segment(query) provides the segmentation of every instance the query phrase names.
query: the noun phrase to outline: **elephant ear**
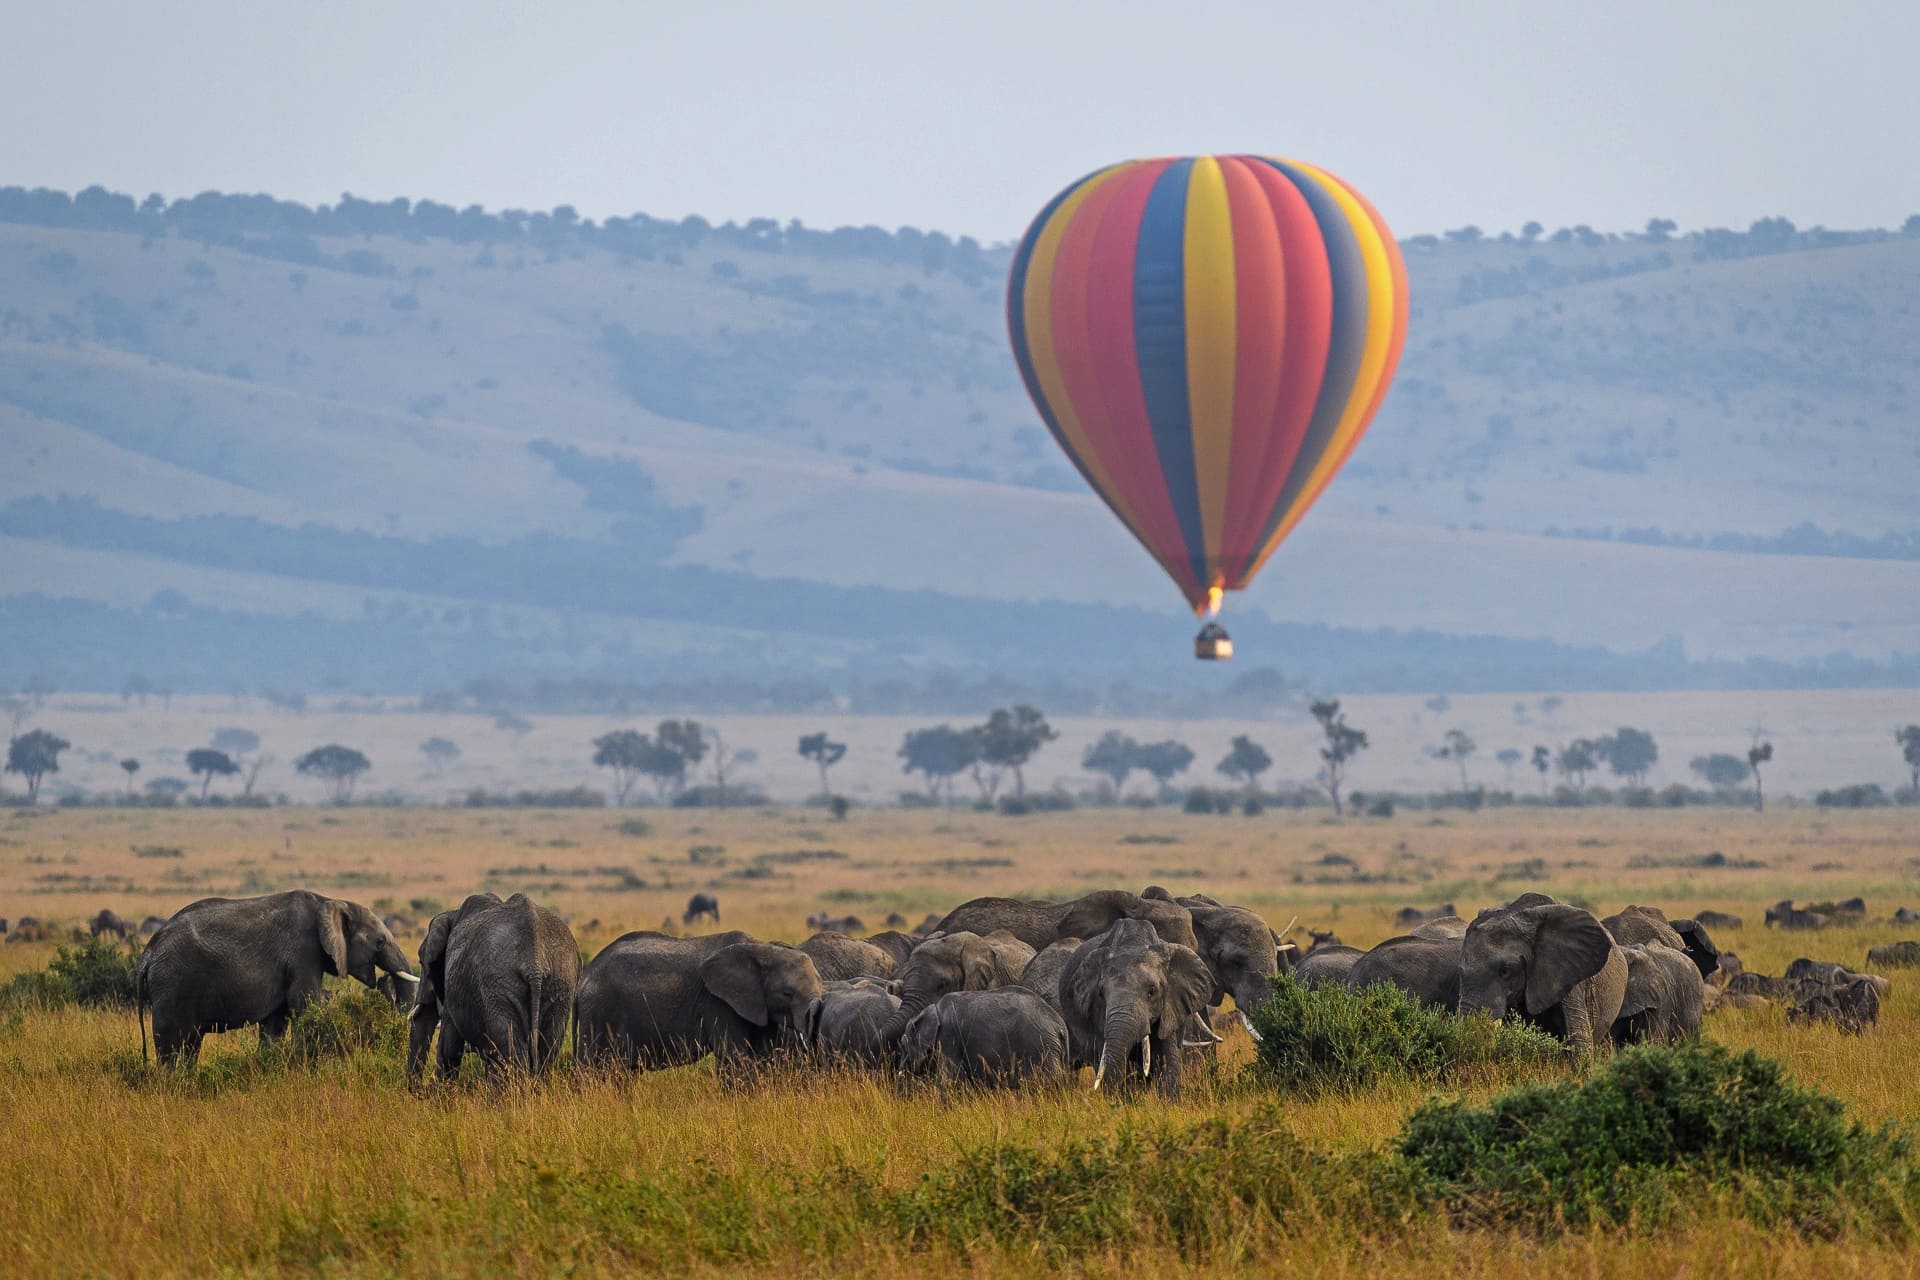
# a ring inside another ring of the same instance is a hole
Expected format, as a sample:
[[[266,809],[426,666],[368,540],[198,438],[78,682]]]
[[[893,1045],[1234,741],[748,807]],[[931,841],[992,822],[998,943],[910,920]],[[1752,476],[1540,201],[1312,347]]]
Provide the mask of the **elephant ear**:
[[[942,1001],[936,1001],[917,1014],[908,1024],[902,1038],[902,1057],[907,1068],[911,1069],[920,1065],[931,1055],[938,1041],[942,1022]]]
[[[446,948],[457,917],[457,912],[447,911],[436,914],[430,923],[425,937],[418,951],[418,958],[423,976],[439,985],[443,978]]]
[[[1699,970],[1703,978],[1711,976],[1719,967],[1720,950],[1697,920],[1688,919],[1671,922],[1672,926],[1682,939],[1685,952]]]
[[[1198,953],[1183,945],[1169,943],[1165,960],[1164,1008],[1161,1014],[1162,1025],[1170,1029],[1183,1027],[1191,1018],[1209,1006],[1215,985],[1213,974]],[[1178,1034],[1171,1030],[1167,1034]]]
[[[709,992],[726,1003],[740,1017],[758,1027],[769,1025],[769,1015],[758,961],[750,947],[737,944],[719,950],[702,962],[700,969],[702,981]]]
[[[1606,964],[1616,944],[1597,919],[1581,908],[1556,903],[1531,907],[1522,914],[1534,932],[1533,955],[1525,992],[1528,1013],[1536,1017],[1561,1003],[1574,986],[1598,973]]]
[[[1658,988],[1658,969],[1644,945],[1628,945],[1620,948],[1627,962],[1628,974],[1624,1001],[1616,1018],[1628,1018],[1656,1007],[1661,1003]]]
[[[804,1016],[803,1025],[803,1043],[811,1047],[817,1047],[820,1021],[826,1003],[824,997],[817,997],[809,1003]]]
[[[1101,1014],[1104,1004],[1105,970],[1110,951],[1107,946],[1090,943],[1083,946],[1070,956],[1061,976],[1060,995],[1064,1004],[1078,1012],[1082,1018],[1097,1025],[1102,1019]]]
[[[323,899],[320,904],[316,924],[318,946],[323,957],[326,971],[338,977],[348,977],[348,955],[345,931],[350,909],[349,904],[341,900]]]

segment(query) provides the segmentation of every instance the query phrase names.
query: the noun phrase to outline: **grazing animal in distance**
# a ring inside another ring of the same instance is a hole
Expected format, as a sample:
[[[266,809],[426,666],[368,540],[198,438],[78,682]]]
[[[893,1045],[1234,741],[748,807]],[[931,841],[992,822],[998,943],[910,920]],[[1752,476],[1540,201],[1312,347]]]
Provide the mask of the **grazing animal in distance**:
[[[1303,956],[1310,956],[1323,947],[1338,947],[1344,945],[1335,931],[1331,930],[1322,931],[1309,928],[1308,931],[1311,941]]]
[[[720,923],[720,914],[717,896],[702,892],[693,894],[690,898],[682,918],[683,925],[692,925],[704,919],[709,919],[716,925]]]
[[[1818,931],[1827,928],[1831,922],[1827,915],[1810,910],[1795,908],[1791,900],[1783,900],[1766,910],[1764,923],[1769,927],[1778,926],[1786,930]]]
[[[134,930],[130,923],[109,908],[102,908],[90,922],[89,926],[92,937],[97,937],[109,933],[124,941]]]
[[[1789,1022],[1808,1024],[1826,1022],[1836,1025],[1843,1032],[1857,1034],[1876,1023],[1880,1009],[1880,995],[1871,982],[1863,977],[1839,987],[1808,996],[1786,1014]]]
[[[1870,948],[1867,954],[1867,964],[1881,968],[1894,968],[1920,966],[1920,942],[1909,940],[1883,944]]]
[[[1393,923],[1399,928],[1409,930],[1413,927],[1430,920],[1457,915],[1455,905],[1450,902],[1431,909],[1424,909],[1412,906],[1405,906],[1396,913]]]
[[[1909,923],[1920,922],[1920,913],[1908,907],[1901,907],[1894,913],[1893,920],[1898,923]]]
[[[896,911],[889,913],[884,922],[885,927],[889,929],[902,929],[906,927],[908,922],[905,916]]]
[[[1705,928],[1719,930],[1737,930],[1743,927],[1743,917],[1723,912],[1711,910],[1695,912],[1693,919]]]

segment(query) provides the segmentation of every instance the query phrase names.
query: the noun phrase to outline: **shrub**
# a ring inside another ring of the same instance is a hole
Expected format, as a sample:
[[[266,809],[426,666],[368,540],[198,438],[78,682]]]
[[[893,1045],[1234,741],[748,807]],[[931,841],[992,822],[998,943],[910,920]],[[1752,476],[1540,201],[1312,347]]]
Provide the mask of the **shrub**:
[[[48,967],[49,974],[66,985],[73,1002],[89,1007],[132,1008],[135,1000],[135,958],[130,947],[99,937],[91,937],[72,948],[60,946]]]
[[[615,829],[618,834],[638,838],[642,838],[651,834],[652,830],[651,824],[645,818],[631,817],[621,821]]]
[[[1357,1090],[1383,1081],[1454,1082],[1484,1076],[1533,1071],[1564,1060],[1565,1050],[1556,1038],[1519,1024],[1431,1010],[1400,989],[1381,985],[1354,992],[1343,987],[1309,988],[1282,974],[1273,980],[1271,997],[1252,1013],[1262,1038],[1258,1047],[1258,1069],[1271,1086],[1290,1091]]]
[[[408,1016],[382,994],[355,983],[333,991],[329,997],[311,1002],[288,1022],[288,1029],[280,1050],[286,1061],[308,1064],[366,1053],[394,1061],[405,1059],[408,1035]]]
[[[1443,1203],[1458,1220],[1479,1224],[1515,1222],[1539,1226],[1660,1225],[1711,1189],[1732,1194],[1755,1220],[1826,1232],[1861,1214],[1892,1222],[1920,1188],[1908,1138],[1846,1121],[1840,1101],[1789,1081],[1782,1064],[1748,1050],[1737,1054],[1708,1040],[1676,1046],[1643,1046],[1622,1053],[1591,1079],[1523,1087],[1479,1108],[1458,1102],[1431,1101],[1409,1118],[1400,1140],[1400,1152],[1421,1170],[1428,1195]]]
[[[1208,788],[1197,786],[1188,789],[1183,800],[1183,811],[1189,814],[1210,814],[1214,810],[1212,794]]]
[[[1815,797],[1816,805],[1823,808],[1847,808],[1854,809],[1886,806],[1890,800],[1880,784],[1866,783],[1819,791]]]
[[[737,786],[720,787],[713,785],[701,785],[687,788],[672,800],[673,806],[679,808],[731,808],[764,806],[768,803],[767,797],[756,788]]]
[[[1243,815],[1249,817],[1256,817],[1262,815],[1265,811],[1265,804],[1257,794],[1249,794],[1242,803],[1241,810]]]

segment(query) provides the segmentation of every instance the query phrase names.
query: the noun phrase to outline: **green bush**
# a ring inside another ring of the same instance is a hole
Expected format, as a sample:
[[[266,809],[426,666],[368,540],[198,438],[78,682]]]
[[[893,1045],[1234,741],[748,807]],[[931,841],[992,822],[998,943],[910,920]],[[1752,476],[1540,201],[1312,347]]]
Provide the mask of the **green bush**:
[[[1538,1070],[1565,1060],[1564,1046],[1553,1037],[1523,1025],[1429,1009],[1401,989],[1382,985],[1356,991],[1334,986],[1308,987],[1283,974],[1273,980],[1272,995],[1251,1014],[1262,1038],[1258,1047],[1258,1071],[1271,1086],[1288,1091],[1358,1090],[1384,1081],[1451,1082],[1487,1075],[1509,1076]]]
[[[92,936],[74,947],[60,946],[47,971],[50,976],[66,985],[73,1002],[88,1007],[132,1008],[135,1000],[135,956],[129,946]]]
[[[408,1016],[382,994],[355,983],[334,990],[327,998],[315,1000],[290,1019],[280,1051],[287,1061],[306,1064],[367,1054],[397,1061],[405,1058],[408,1035]]]
[[[644,817],[631,817],[622,820],[615,829],[621,835],[637,838],[643,838],[649,836],[652,832],[651,824]]]
[[[1475,1224],[1517,1223],[1535,1226],[1659,1225],[1714,1191],[1731,1194],[1754,1219],[1825,1233],[1846,1225],[1894,1226],[1912,1211],[1919,1182],[1908,1137],[1847,1122],[1839,1100],[1792,1083],[1782,1064],[1747,1050],[1737,1054],[1708,1040],[1676,1046],[1643,1046],[1624,1052],[1589,1080],[1556,1082],[1513,1091],[1482,1107],[1431,1101],[1408,1119],[1398,1147],[1425,1179],[1424,1195],[1444,1205],[1456,1220]]]

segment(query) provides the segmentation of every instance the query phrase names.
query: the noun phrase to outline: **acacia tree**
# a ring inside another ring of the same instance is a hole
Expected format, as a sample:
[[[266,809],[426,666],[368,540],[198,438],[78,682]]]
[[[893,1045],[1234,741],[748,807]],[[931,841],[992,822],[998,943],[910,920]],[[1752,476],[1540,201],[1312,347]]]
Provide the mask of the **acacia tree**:
[[[822,795],[831,797],[832,791],[829,780],[829,769],[846,755],[847,747],[845,743],[830,740],[825,730],[803,736],[798,740],[798,754],[815,762],[820,774]]]
[[[1773,758],[1773,746],[1770,741],[1762,741],[1757,730],[1752,743],[1747,753],[1747,761],[1753,775],[1755,786],[1755,810],[1764,812],[1764,792],[1760,766]]]
[[[613,773],[616,808],[624,806],[638,776],[645,771],[653,753],[653,745],[650,739],[634,730],[615,730],[594,739],[593,765],[610,769]],[[434,739],[420,748],[433,758],[432,743],[444,740]]]
[[[1024,796],[1024,766],[1040,748],[1059,736],[1039,710],[1025,704],[995,710],[980,731],[980,759],[989,766],[1012,769],[1016,779],[1016,795]]]
[[[1590,739],[1577,739],[1561,748],[1555,763],[1560,772],[1568,778],[1575,792],[1584,791],[1586,775],[1597,767],[1598,761],[1595,745]]]
[[[130,797],[133,793],[134,777],[141,768],[141,763],[137,758],[128,757],[119,761],[119,767],[128,775],[127,790]]]
[[[1158,742],[1141,745],[1134,756],[1138,767],[1147,772],[1162,789],[1170,782],[1171,778],[1183,772],[1192,765],[1195,754],[1189,746],[1176,740],[1163,740]]]
[[[71,744],[66,740],[44,729],[37,729],[10,739],[4,772],[20,774],[26,781],[29,804],[35,802],[43,775],[58,772],[60,754],[70,748]]]
[[[1508,747],[1498,751],[1495,756],[1496,761],[1503,767],[1506,787],[1510,792],[1513,786],[1513,770],[1523,759],[1523,753],[1516,748]]]
[[[1229,752],[1216,766],[1216,771],[1227,777],[1241,779],[1251,796],[1256,786],[1258,775],[1270,768],[1272,761],[1270,754],[1247,735],[1238,735],[1232,739]]]
[[[239,766],[224,752],[211,748],[199,748],[187,752],[186,761],[190,773],[201,777],[201,800],[206,799],[213,776],[229,777],[240,772]]]
[[[1543,797],[1548,793],[1548,784],[1547,780],[1553,764],[1553,755],[1549,748],[1543,745],[1536,745],[1531,752],[1531,764],[1540,775]]]
[[[1462,792],[1469,790],[1466,760],[1477,751],[1477,742],[1463,730],[1456,727],[1447,731],[1440,746],[1432,750],[1435,758],[1454,761],[1459,768]]]
[[[1643,730],[1622,726],[1613,734],[1594,743],[1595,753],[1606,761],[1614,774],[1628,778],[1635,788],[1644,787],[1647,773],[1658,759],[1658,748],[1651,734]]]
[[[1127,778],[1140,764],[1141,746],[1129,736],[1117,730],[1109,730],[1096,742],[1088,746],[1082,756],[1081,767],[1091,772],[1101,774],[1111,779],[1117,795],[1123,791]]]
[[[211,746],[229,755],[242,773],[242,798],[250,797],[258,777],[263,768],[272,762],[273,757],[259,752],[261,740],[258,734],[245,728],[230,727],[217,730],[211,738]]]
[[[903,773],[922,773],[930,798],[939,799],[944,785],[946,802],[951,805],[953,779],[973,765],[977,746],[970,732],[955,729],[951,725],[944,724],[906,732],[898,755],[904,760]]]
[[[1323,764],[1318,778],[1328,791],[1338,817],[1344,814],[1341,788],[1346,771],[1354,757],[1369,746],[1367,734],[1348,725],[1337,698],[1311,703],[1310,712],[1322,728],[1325,742],[1319,753]]]
[[[1694,758],[1689,764],[1689,769],[1719,793],[1729,793],[1746,781],[1750,773],[1750,767],[1740,756],[1724,753],[1714,753],[1709,755]]]
[[[1903,758],[1910,770],[1910,788],[1914,794],[1916,800],[1920,800],[1920,724],[1910,724],[1895,730],[1895,740],[1902,750]]]
[[[428,759],[433,773],[437,776],[461,756],[461,750],[457,744],[443,737],[433,736],[421,743],[418,748]]]
[[[332,803],[343,805],[350,801],[357,780],[372,767],[367,757],[358,750],[335,743],[315,748],[294,761],[296,772],[321,779],[325,783]]]

